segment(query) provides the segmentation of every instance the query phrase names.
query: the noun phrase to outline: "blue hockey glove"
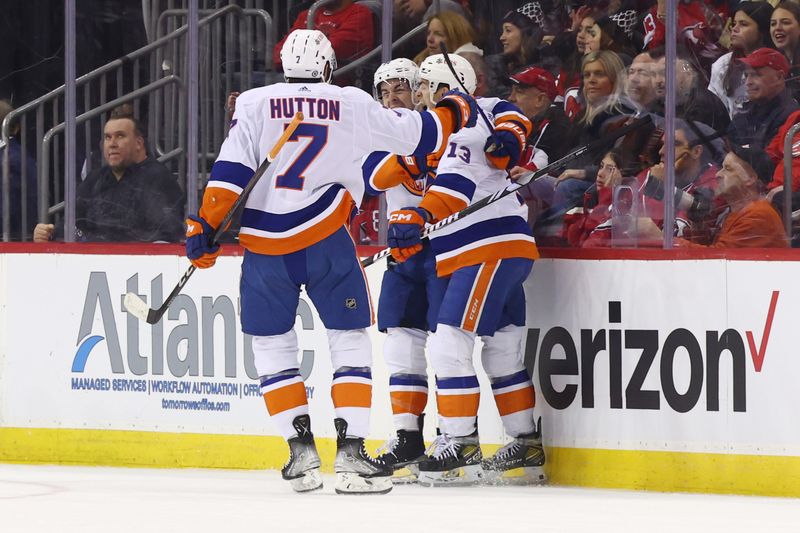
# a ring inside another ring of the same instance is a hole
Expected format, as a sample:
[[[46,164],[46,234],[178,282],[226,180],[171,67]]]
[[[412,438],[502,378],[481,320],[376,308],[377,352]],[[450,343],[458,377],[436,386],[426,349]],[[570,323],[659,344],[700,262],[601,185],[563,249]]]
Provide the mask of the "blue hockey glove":
[[[207,221],[198,216],[190,215],[186,221],[187,230],[186,233],[186,254],[194,266],[198,268],[208,268],[214,265],[217,258],[221,252],[220,244],[210,245],[210,240],[214,230]]]
[[[421,231],[430,216],[426,210],[416,207],[406,207],[400,210],[392,212],[389,219],[388,237],[387,239],[391,254],[398,262],[404,262],[412,256],[422,250]]]
[[[445,93],[442,98],[436,105],[437,108],[444,107],[451,110],[455,119],[455,127],[453,131],[456,132],[465,127],[471,127],[476,124],[478,116],[477,101],[470,95],[456,90],[452,90]]]
[[[490,135],[485,144],[484,149],[490,162],[497,168],[503,170],[508,170],[519,164],[521,155],[526,146],[525,133],[522,127],[512,122],[504,122],[495,129],[494,134]]]

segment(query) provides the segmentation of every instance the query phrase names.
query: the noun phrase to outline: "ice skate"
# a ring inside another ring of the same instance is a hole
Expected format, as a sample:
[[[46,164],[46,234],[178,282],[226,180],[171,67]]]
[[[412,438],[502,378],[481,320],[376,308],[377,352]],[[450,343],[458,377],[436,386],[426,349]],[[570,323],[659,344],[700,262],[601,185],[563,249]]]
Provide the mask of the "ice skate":
[[[445,434],[439,435],[426,453],[427,457],[419,464],[419,470],[418,483],[425,486],[447,486],[474,485],[482,482],[484,475],[482,467],[482,455],[477,432],[463,437],[456,437]]]
[[[492,484],[508,484],[512,485],[541,484],[547,480],[543,469],[546,459],[541,437],[541,418],[534,432],[519,436],[509,443],[501,448],[490,458],[484,460],[483,465],[487,481]]]
[[[392,468],[378,462],[368,455],[364,447],[364,439],[359,437],[348,437],[346,433],[347,429],[347,423],[344,419],[338,418],[333,421],[337,432],[337,452],[334,467],[337,477],[335,491],[339,494],[384,494],[392,491]]]
[[[288,440],[290,456],[287,462],[281,471],[283,479],[289,481],[292,488],[297,492],[308,492],[322,488],[323,484],[320,472],[320,460],[310,428],[310,416],[301,414],[294,419],[293,426],[298,435]]]
[[[424,414],[419,419],[419,431],[398,430],[396,436],[388,440],[378,451],[377,461],[382,464],[391,467],[394,472],[392,478],[394,483],[415,483],[419,473],[418,463],[425,458],[425,448],[422,431]]]

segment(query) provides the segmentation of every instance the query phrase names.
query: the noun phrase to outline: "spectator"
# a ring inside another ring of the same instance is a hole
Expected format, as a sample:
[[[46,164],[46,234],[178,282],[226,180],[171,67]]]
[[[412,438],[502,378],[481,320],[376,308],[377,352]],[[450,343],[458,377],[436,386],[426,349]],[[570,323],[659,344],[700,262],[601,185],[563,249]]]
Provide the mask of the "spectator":
[[[436,6],[432,0],[394,0],[394,9],[395,35],[399,37],[426,20],[437,14],[435,10]],[[465,18],[469,18],[469,13],[466,8],[468,3],[463,0],[439,0],[439,13],[446,11],[451,11],[457,13]]]
[[[29,238],[30,233],[23,234],[22,227],[30,227],[27,222],[31,222],[37,218],[37,185],[36,164],[33,158],[27,153],[23,153],[22,148],[16,136],[19,131],[19,124],[12,124],[9,133],[8,145],[0,150],[0,230],[2,229],[3,215],[2,165],[6,152],[8,155],[10,188],[9,192],[10,208],[10,240],[21,240]],[[15,109],[7,100],[0,100],[0,125],[4,121],[5,117]],[[25,188],[24,199],[23,196],[23,183]]]
[[[525,4],[520,9],[509,11],[504,17],[502,23],[502,29],[499,39],[502,45],[502,53],[487,57],[487,62],[490,67],[492,75],[491,86],[498,89],[497,97],[508,98],[508,89],[505,82],[510,74],[528,65],[538,62],[539,58],[538,48],[543,36],[541,28],[542,16],[541,10],[531,10],[529,4]]]
[[[586,55],[583,64],[583,85],[582,96],[586,105],[580,115],[573,121],[570,132],[565,141],[567,148],[577,148],[603,138],[606,132],[624,123],[633,112],[623,101],[625,82],[625,71],[623,63],[617,54],[606,49]],[[586,154],[576,160],[558,176],[555,182],[551,207],[542,214],[536,224],[537,239],[551,235],[554,229],[560,232],[562,228],[562,217],[565,212],[581,202],[584,193],[593,183],[597,173],[595,154]]]
[[[767,1],[752,1],[740,3],[734,14],[730,37],[730,52],[720,57],[711,67],[711,73],[708,89],[720,99],[725,106],[731,118],[742,110],[744,104],[747,100],[743,72],[743,66],[737,60],[762,47],[772,47],[772,41],[770,35],[770,19],[773,9]]]
[[[778,4],[772,13],[770,21],[770,34],[775,47],[786,56],[790,67],[790,90],[795,98],[800,97],[800,83],[794,81],[800,73],[800,5],[792,1],[784,0]]]
[[[789,64],[785,56],[776,50],[762,47],[740,60],[745,66],[745,84],[749,101],[745,105],[742,112],[734,116],[728,131],[731,142],[742,145],[764,149],[776,135],[780,127],[798,106],[787,90],[785,80],[789,72]]]
[[[626,94],[631,104],[640,112],[651,111],[654,103],[657,99],[654,78],[655,61],[648,52],[644,52],[635,56],[627,71],[627,79]]]
[[[716,176],[717,168],[715,162],[721,157],[724,150],[722,142],[717,138],[716,132],[709,127],[699,122],[693,123],[680,119],[676,121],[674,142],[675,146],[674,180],[675,216],[674,235],[683,236],[687,228],[695,223],[704,220],[709,211],[717,184]],[[664,214],[664,184],[665,168],[664,159],[665,151],[662,138],[662,147],[659,153],[661,162],[644,171],[637,177],[642,193],[640,214],[653,220],[659,227],[663,226]]]
[[[143,128],[130,112],[128,106],[122,106],[113,111],[104,128],[103,149],[106,165],[91,172],[83,182],[78,185],[76,196],[76,223],[78,240],[118,242],[131,241],[180,241],[183,235],[183,194],[176,180],[165,166],[147,155]],[[56,228],[51,224],[41,223],[36,225],[34,232],[34,241],[40,242],[52,239]]]
[[[417,66],[429,56],[442,53],[439,45],[444,42],[449,53],[458,53],[462,51],[481,53],[483,52],[473,44],[475,37],[473,28],[468,20],[455,12],[443,11],[429,18],[427,27],[426,48],[413,58]]]
[[[512,88],[508,101],[517,105],[533,124],[526,148],[518,165],[510,170],[511,178],[515,179],[525,174],[543,168],[564,155],[567,147],[564,142],[570,128],[570,124],[560,105],[553,104],[557,94],[554,75],[539,67],[531,66],[511,76]],[[529,220],[535,220],[535,216],[544,204],[551,205],[555,178],[548,176],[542,176],[534,182],[530,183],[520,191],[531,209]]]
[[[677,26],[678,32],[682,32],[686,29],[700,25],[714,30],[711,36],[705,37],[713,41],[717,40],[722,26],[722,22],[728,18],[727,5],[709,0],[681,0],[678,4],[678,22]],[[648,49],[663,47],[665,43],[666,28],[664,23],[666,18],[666,0],[658,0],[642,18],[643,44]]]
[[[566,240],[569,245],[575,247],[603,247],[612,245],[612,200],[614,188],[619,185],[623,184],[623,173],[625,169],[622,152],[617,148],[606,153],[603,157],[598,168],[596,183],[596,188],[590,190],[585,194],[583,207],[571,209],[564,218]]]
[[[354,0],[337,0],[324,6],[317,12],[313,28],[322,31],[327,37],[333,46],[339,67],[365,54],[373,48],[375,41],[372,12],[365,5],[354,4]],[[273,61],[276,70],[281,68],[280,52],[286,39],[294,30],[307,28],[308,10],[304,10],[299,14],[292,27],[284,38],[274,46]]]
[[[787,247],[788,245],[782,222],[777,212],[763,196],[764,185],[771,180],[774,166],[762,149],[733,146],[732,151],[727,154],[717,175],[719,183],[715,193],[717,197],[724,199],[729,211],[716,226],[713,237],[708,244],[700,244],[676,238],[675,245],[681,247],[740,248],[756,248]],[[650,238],[661,239],[661,231],[651,224],[644,227],[640,225],[640,232]]]
[[[730,123],[730,117],[723,103],[700,82],[700,75],[691,62],[683,57],[678,57],[676,61],[676,115],[687,120],[701,122],[717,130],[726,131]],[[665,94],[665,76],[666,58],[662,56],[656,60],[655,66],[657,94],[662,96],[658,100],[653,109],[655,113],[664,116]],[[650,53],[657,54],[657,50]]]

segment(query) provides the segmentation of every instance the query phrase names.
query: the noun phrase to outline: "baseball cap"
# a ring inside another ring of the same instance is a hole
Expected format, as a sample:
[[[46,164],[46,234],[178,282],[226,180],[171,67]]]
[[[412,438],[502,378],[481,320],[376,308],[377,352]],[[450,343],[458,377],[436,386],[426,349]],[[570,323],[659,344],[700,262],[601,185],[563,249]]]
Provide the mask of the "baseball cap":
[[[770,67],[776,70],[781,71],[787,76],[790,70],[790,66],[787,59],[782,53],[777,50],[769,48],[759,48],[750,54],[739,60],[752,68]]]
[[[772,161],[764,150],[756,148],[737,146],[739,145],[733,145],[730,150],[740,159],[749,165],[755,172],[759,180],[765,185],[772,182],[775,166]]]
[[[534,87],[546,94],[552,101],[558,95],[554,76],[548,71],[542,68],[534,66],[530,66],[512,75],[509,79],[514,83],[523,86]]]

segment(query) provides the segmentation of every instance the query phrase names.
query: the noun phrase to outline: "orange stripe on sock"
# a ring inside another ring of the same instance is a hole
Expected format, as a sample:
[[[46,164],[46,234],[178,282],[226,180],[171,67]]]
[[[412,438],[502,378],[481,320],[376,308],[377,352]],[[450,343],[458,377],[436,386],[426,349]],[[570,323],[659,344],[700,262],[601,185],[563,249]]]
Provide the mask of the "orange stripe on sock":
[[[393,415],[410,413],[418,416],[422,414],[427,403],[428,394],[426,393],[411,391],[399,391],[390,393]]]
[[[348,407],[371,407],[371,400],[372,386],[361,383],[339,383],[333,385],[331,391],[333,402],[335,408]]]
[[[438,412],[440,416],[449,417],[460,417],[477,416],[479,403],[479,393],[474,394],[458,395],[447,395],[437,394]]]
[[[273,415],[307,404],[307,400],[305,386],[301,381],[290,385],[269,391],[263,395],[267,409],[270,415]]]
[[[534,408],[535,404],[535,397],[533,387],[526,387],[521,389],[495,395],[494,397],[500,415],[503,416],[515,413],[521,411]]]
[[[482,311],[493,275],[497,267],[497,261],[486,263],[480,269],[467,304],[462,324],[462,329],[472,332],[476,330],[477,323]]]

